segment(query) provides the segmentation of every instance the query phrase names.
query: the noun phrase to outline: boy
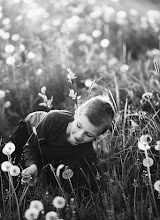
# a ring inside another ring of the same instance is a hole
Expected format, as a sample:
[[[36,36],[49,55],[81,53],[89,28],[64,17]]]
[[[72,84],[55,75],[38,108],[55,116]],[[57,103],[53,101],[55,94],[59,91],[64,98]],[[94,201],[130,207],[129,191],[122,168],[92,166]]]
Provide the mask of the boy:
[[[41,121],[30,137],[24,147],[23,152],[24,156],[24,160],[26,168],[22,172],[22,177],[23,183],[32,176],[34,180],[37,178],[38,170],[40,170],[47,164],[51,163],[52,161],[69,160],[78,160],[83,167],[84,162],[90,166],[92,166],[92,162],[96,162],[96,153],[93,148],[92,142],[101,134],[105,132],[110,126],[112,122],[114,115],[114,111],[112,105],[107,97],[101,96],[97,96],[92,98],[81,105],[76,111],[74,115],[70,112],[63,110],[52,110],[47,113],[42,112]],[[34,121],[32,117],[35,114],[30,115],[25,119],[28,131],[34,126]]]

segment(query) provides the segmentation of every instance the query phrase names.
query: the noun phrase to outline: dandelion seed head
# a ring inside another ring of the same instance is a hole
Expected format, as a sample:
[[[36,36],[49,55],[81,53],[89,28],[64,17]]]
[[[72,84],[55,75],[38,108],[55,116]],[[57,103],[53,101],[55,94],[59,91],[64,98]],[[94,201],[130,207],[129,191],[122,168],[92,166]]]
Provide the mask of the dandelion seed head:
[[[37,219],[39,215],[39,211],[35,208],[30,208],[26,210],[24,215],[27,220],[33,220]]]
[[[31,201],[29,208],[34,208],[38,210],[38,212],[42,211],[44,208],[44,207],[41,201],[37,200],[32,200],[34,201]]]
[[[54,207],[59,208],[63,208],[65,205],[65,199],[63,197],[59,196],[58,196],[53,199],[53,203]]]
[[[10,172],[9,171],[12,165],[13,166],[11,163],[11,162],[8,161],[4,161],[1,165],[1,167],[2,171],[6,172]]]
[[[154,184],[154,189],[160,193],[160,180],[157,180]]]
[[[52,211],[48,212],[45,216],[45,219],[48,220],[58,220],[58,216],[56,212]]]
[[[138,141],[138,148],[141,150],[145,151],[150,149],[150,147],[147,143],[143,143],[140,141]]]
[[[147,167],[151,167],[154,163],[153,159],[149,157],[147,159],[146,157],[143,161],[143,166]]]
[[[18,166],[14,165],[10,167],[9,172],[11,176],[18,176],[20,173],[20,168]]]
[[[11,155],[15,150],[15,145],[11,142],[7,142],[9,143],[5,144],[4,148],[2,150],[3,154],[7,155]]]
[[[16,61],[14,56],[10,56],[6,59],[6,63],[9,65],[13,66],[15,62]]]
[[[4,98],[5,98],[6,94],[7,93],[3,90],[0,90],[0,100]]]

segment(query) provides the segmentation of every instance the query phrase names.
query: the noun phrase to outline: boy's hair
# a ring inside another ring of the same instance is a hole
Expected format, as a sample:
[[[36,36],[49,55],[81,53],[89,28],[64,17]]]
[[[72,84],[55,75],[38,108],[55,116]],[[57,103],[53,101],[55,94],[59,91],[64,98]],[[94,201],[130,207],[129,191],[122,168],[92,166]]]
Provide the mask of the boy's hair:
[[[110,126],[112,122],[114,115],[114,109],[112,104],[108,96],[96,96],[83,103],[82,105],[78,107],[75,113],[75,115],[79,115],[84,114],[87,116],[91,124],[92,124],[97,127],[101,127],[102,129],[102,133],[104,133]]]

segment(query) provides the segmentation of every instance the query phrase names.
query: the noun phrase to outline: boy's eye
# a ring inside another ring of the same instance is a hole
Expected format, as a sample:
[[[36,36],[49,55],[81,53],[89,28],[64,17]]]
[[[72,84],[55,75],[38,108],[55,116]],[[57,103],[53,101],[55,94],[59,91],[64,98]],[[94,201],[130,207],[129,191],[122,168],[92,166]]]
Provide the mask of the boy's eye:
[[[93,138],[95,137],[91,134],[87,133],[87,136],[91,138]]]

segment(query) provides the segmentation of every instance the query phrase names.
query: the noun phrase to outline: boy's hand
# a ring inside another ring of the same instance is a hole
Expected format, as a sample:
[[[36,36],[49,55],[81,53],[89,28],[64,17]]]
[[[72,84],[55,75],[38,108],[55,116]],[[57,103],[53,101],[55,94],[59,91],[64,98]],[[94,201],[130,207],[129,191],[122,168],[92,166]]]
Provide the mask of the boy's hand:
[[[34,164],[31,165],[31,166],[27,168],[22,171],[22,176],[21,183],[23,184],[28,183],[28,184],[33,186],[34,185],[36,184],[37,180],[38,169],[36,165]]]

